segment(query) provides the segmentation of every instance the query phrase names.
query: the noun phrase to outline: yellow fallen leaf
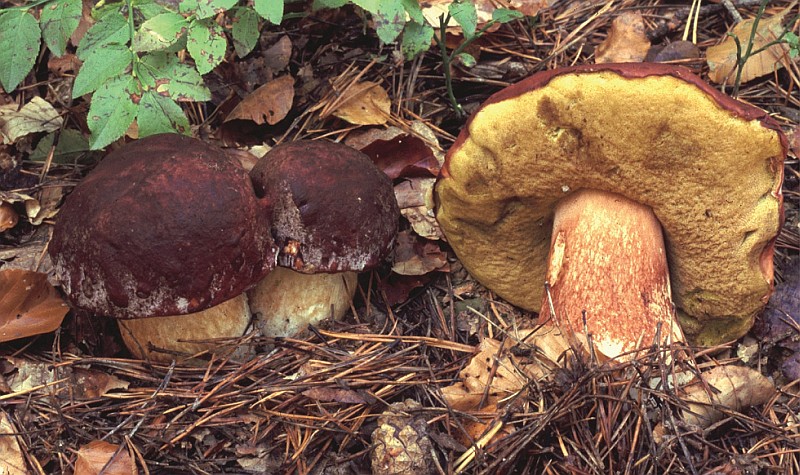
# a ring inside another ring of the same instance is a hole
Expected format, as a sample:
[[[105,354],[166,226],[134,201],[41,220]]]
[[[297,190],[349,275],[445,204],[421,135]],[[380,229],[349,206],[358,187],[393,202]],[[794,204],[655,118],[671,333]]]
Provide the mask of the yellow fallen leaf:
[[[82,446],[78,451],[74,474],[79,475],[124,475],[139,474],[127,449],[114,444],[99,440],[95,440],[86,445]]]
[[[294,78],[289,75],[285,75],[275,79],[261,86],[246,97],[229,113],[224,122],[236,119],[252,121],[259,125],[265,124],[274,125],[284,119],[291,109],[294,96]]]
[[[333,115],[355,125],[382,125],[386,123],[390,115],[391,102],[387,92],[376,82],[360,82],[352,85],[344,92],[345,96],[338,103],[332,111]]]
[[[637,12],[625,12],[614,18],[607,37],[596,49],[595,58],[595,63],[643,62],[651,45],[646,35],[646,30],[642,15]]]
[[[735,76],[737,68],[737,48],[735,38],[739,40],[743,53],[750,38],[754,20],[745,20],[736,25],[722,43],[708,48],[706,52],[706,58],[709,68],[709,79],[715,83],[732,82]],[[783,61],[788,59],[789,47],[784,44],[776,44],[757,54],[750,57],[744,65],[741,76],[741,81],[746,82],[773,72],[783,67]],[[761,18],[754,38],[753,51],[762,48],[779,37],[784,30],[782,23],[788,9],[783,12],[770,18]]]
[[[29,336],[51,332],[58,328],[69,309],[67,305],[61,298],[53,286],[48,283],[46,274],[18,269],[3,269],[0,273],[0,343]]]

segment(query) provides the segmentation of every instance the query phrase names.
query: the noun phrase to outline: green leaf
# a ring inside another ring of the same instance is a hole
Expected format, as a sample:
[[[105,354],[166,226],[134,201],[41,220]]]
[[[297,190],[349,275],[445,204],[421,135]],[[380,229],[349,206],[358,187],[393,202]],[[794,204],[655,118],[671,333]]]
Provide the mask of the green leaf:
[[[47,3],[43,6],[40,17],[40,24],[43,38],[47,46],[55,56],[60,56],[64,55],[69,38],[78,26],[82,13],[82,4],[81,0],[58,0]]]
[[[189,28],[187,40],[187,49],[194,60],[198,71],[201,75],[209,72],[223,61],[227,48],[227,40],[221,27],[213,21],[205,21],[203,22],[194,22]]]
[[[403,30],[405,23],[405,11],[400,0],[381,0],[378,7],[378,10],[372,13],[376,31],[380,40],[384,43],[390,43],[396,40],[396,39]]]
[[[22,82],[33,67],[40,48],[40,31],[38,22],[35,17],[25,10],[11,10],[0,14],[0,84],[6,92],[11,92]]]
[[[160,133],[175,132],[186,134],[190,133],[190,127],[188,119],[179,105],[169,97],[165,97],[158,94],[155,91],[151,90],[144,93],[139,104],[139,108],[137,120],[139,136],[143,137]]]
[[[119,14],[112,14],[103,17],[89,29],[79,43],[76,54],[80,59],[85,60],[97,50],[111,44],[120,45],[126,45],[130,40],[128,23],[125,17]]]
[[[475,57],[470,54],[466,53],[461,53],[457,56],[465,67],[470,68],[474,67],[477,63]]]
[[[136,66],[138,77],[147,88],[153,89],[160,95],[169,97],[177,101],[206,101],[211,99],[211,93],[203,83],[202,78],[195,68],[189,65],[179,62],[178,58],[173,55],[158,52],[143,56]]]
[[[279,25],[282,21],[284,10],[284,5],[283,0],[254,0],[254,9],[264,19],[275,25]]]
[[[235,6],[238,0],[181,0],[179,7],[181,13],[193,13],[197,19],[203,19],[212,17],[219,13],[225,12]]]
[[[403,33],[401,46],[401,50],[404,57],[408,60],[412,59],[419,54],[428,50],[432,41],[434,30],[431,26],[425,23],[421,24],[413,21],[406,24]]]
[[[92,150],[102,149],[122,136],[131,124],[136,116],[138,105],[134,100],[136,89],[136,81],[131,75],[121,75],[106,82],[93,94],[87,118],[87,123],[91,132],[90,145]]]
[[[454,2],[449,5],[449,13],[457,23],[461,26],[465,39],[468,39],[474,36],[477,28],[477,12],[474,4],[465,0],[464,2]]]
[[[323,9],[333,9],[340,8],[349,3],[349,0],[314,0],[312,3],[312,11]]]
[[[352,0],[352,3],[371,13],[376,13],[379,9],[381,4],[384,0]],[[396,0],[385,0],[390,2],[396,2]]]
[[[177,42],[184,32],[188,24],[187,20],[179,14],[170,12],[166,12],[158,15],[142,23],[133,41],[133,47],[136,52],[144,52],[161,50],[166,48]]]
[[[245,56],[253,50],[259,40],[258,16],[252,9],[246,8],[238,8],[233,19],[232,32],[232,37],[236,53],[240,58]]]
[[[492,21],[499,23],[507,23],[511,21],[519,19],[524,18],[524,16],[521,12],[513,10],[502,8],[496,8],[492,13]]]
[[[72,129],[65,129],[58,135],[58,141],[52,159],[53,163],[62,164],[71,164],[77,161],[81,162],[85,162],[87,158],[94,154],[89,152],[89,144],[87,139],[78,130]],[[49,154],[55,139],[56,132],[52,132],[41,139],[34,150],[33,150],[27,159],[34,162],[45,162]]]
[[[165,6],[168,3],[161,0],[132,0],[132,4],[135,11],[139,13],[145,20],[149,20],[161,14],[169,12],[176,12],[174,8],[170,9]]]
[[[408,14],[411,20],[421,25],[426,23],[423,13],[418,0],[400,0],[403,7]]]
[[[132,54],[130,50],[127,46],[110,44],[101,49],[94,49],[91,55],[87,56],[76,77],[73,86],[72,97],[76,98],[88,93],[93,92],[109,79],[115,77],[128,68],[132,61]]]

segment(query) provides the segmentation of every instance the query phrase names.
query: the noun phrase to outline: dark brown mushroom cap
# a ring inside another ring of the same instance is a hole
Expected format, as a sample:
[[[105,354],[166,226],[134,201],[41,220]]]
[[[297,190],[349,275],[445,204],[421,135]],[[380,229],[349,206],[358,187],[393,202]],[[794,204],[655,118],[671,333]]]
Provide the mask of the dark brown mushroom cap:
[[[391,251],[398,230],[399,210],[390,179],[364,154],[346,145],[325,141],[296,141],[276,146],[257,163],[250,173],[257,193],[267,198],[272,207],[271,220],[274,240],[280,249],[278,264],[304,273],[355,271],[368,270],[378,265]]]
[[[554,207],[564,196],[583,188],[614,192],[652,208],[662,225],[667,246],[673,296],[684,331],[700,344],[714,344],[744,335],[771,293],[773,243],[780,228],[782,203],[781,187],[786,141],[777,124],[762,110],[730,98],[715,90],[685,68],[661,64],[593,64],[538,73],[495,94],[477,110],[449,152],[436,187],[437,218],[454,251],[473,276],[507,300],[526,309],[537,310],[542,302]]]
[[[60,210],[49,249],[59,279],[72,304],[90,312],[122,318],[138,318],[192,313],[211,307],[240,294],[259,280],[275,265],[276,248],[271,240],[265,210],[266,202],[256,197],[246,172],[222,150],[198,140],[175,134],[162,134],[138,140],[111,153],[73,190]]]

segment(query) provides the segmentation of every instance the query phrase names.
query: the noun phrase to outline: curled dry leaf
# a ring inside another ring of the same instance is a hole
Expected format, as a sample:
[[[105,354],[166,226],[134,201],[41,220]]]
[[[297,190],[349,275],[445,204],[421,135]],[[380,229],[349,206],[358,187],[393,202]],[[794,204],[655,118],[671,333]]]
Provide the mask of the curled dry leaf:
[[[0,202],[0,232],[8,230],[16,226],[18,222],[19,217],[11,204],[4,202]]]
[[[739,22],[719,45],[709,47],[706,52],[706,58],[709,68],[709,79],[716,83],[731,82],[736,74],[737,66],[737,46],[734,37],[738,39],[741,45],[747,45],[753,28],[754,19]],[[750,57],[744,65],[741,76],[741,81],[746,82],[773,72],[783,67],[783,62],[788,60],[789,47],[784,44],[776,44],[757,54]],[[784,30],[782,23],[786,14],[788,10],[769,18],[762,18],[759,22],[753,44],[754,51],[765,46],[779,37]]]
[[[685,386],[681,389],[681,399],[687,402],[688,408],[683,413],[684,421],[689,424],[707,427],[723,418],[725,414],[721,409],[725,409],[736,412],[740,412],[749,407],[760,405],[766,403],[775,395],[776,389],[766,376],[749,367],[728,365],[717,366],[700,374],[706,384],[700,381],[696,381]]]
[[[395,273],[403,275],[423,275],[435,271],[446,271],[448,266],[446,255],[439,247],[436,243],[421,238],[413,234],[407,230],[399,232],[397,239],[397,245],[395,249],[394,263],[392,269]]]
[[[646,56],[651,45],[646,35],[646,31],[642,15],[637,12],[624,12],[614,19],[606,39],[597,47],[595,55],[595,63],[642,62]]]
[[[0,410],[0,474],[5,475],[28,475],[24,455],[16,434],[20,432],[15,426],[6,412]]]
[[[401,213],[410,223],[413,229],[418,235],[427,239],[438,240],[445,238],[435,217],[434,209],[433,190],[436,178],[410,178],[401,182],[394,187],[395,194]]]
[[[279,40],[265,51],[263,55],[267,67],[275,72],[284,70],[289,64],[292,51],[292,42],[288,35],[282,35]]]
[[[126,475],[137,474],[138,471],[127,449],[118,445],[99,440],[95,440],[81,447],[78,451],[74,474],[79,475]]]
[[[668,62],[675,61],[698,58],[700,57],[700,51],[698,47],[689,41],[681,41],[683,40],[670,43],[665,46],[655,46],[651,47],[644,61],[649,62]]]
[[[0,273],[0,342],[9,341],[21,338],[50,332],[59,327],[69,308],[59,295],[53,286],[48,283],[46,274],[18,269],[3,269]]]
[[[291,109],[294,97],[294,80],[289,74],[277,78],[261,86],[246,97],[225,117],[225,122],[237,119],[252,121],[259,125],[266,123],[272,126],[284,119]]]
[[[391,102],[387,92],[376,82],[362,82],[353,84],[344,91],[342,96],[333,106],[331,113],[337,117],[355,125],[382,125],[386,123],[390,115]]]
[[[52,105],[40,97],[34,96],[29,103],[18,110],[17,104],[9,104],[0,106],[0,139],[6,143],[15,143],[19,138],[33,133],[44,132],[52,132],[59,129],[63,123],[63,119]]]

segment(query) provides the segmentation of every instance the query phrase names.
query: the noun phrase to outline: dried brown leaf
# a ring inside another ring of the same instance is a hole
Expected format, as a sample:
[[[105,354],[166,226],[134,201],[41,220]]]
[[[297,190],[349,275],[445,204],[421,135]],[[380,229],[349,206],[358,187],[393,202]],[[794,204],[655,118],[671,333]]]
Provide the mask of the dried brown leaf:
[[[754,20],[743,21],[736,25],[720,44],[708,48],[706,52],[706,58],[709,68],[709,79],[714,82],[720,84],[727,81],[731,82],[737,71],[737,46],[734,37],[738,39],[744,49],[750,38]],[[741,76],[741,81],[746,82],[773,72],[783,67],[783,61],[788,59],[789,47],[783,43],[772,46],[761,52],[750,57],[744,65]],[[788,10],[769,18],[762,18],[759,22],[753,45],[754,51],[763,47],[778,38],[784,30],[782,23]]]
[[[266,50],[263,55],[267,67],[276,72],[284,70],[288,65],[291,57],[292,49],[292,43],[290,38],[286,35],[284,35],[273,45]]]
[[[79,475],[127,475],[138,474],[138,471],[129,453],[125,448],[115,444],[99,440],[95,440],[81,447],[78,451],[74,474]]]
[[[423,275],[435,271],[442,271],[446,269],[448,265],[446,255],[439,247],[436,243],[421,238],[413,234],[409,230],[405,230],[398,233],[397,244],[395,251],[394,264],[392,270],[396,273],[403,275]]]
[[[324,402],[336,402],[344,404],[366,404],[366,400],[361,395],[355,391],[351,390],[326,387],[314,387],[302,392],[301,394],[313,400]]]
[[[0,410],[0,474],[7,475],[27,475],[28,471],[26,467],[25,457],[23,453],[17,436],[20,432],[14,425],[6,412]]]
[[[682,388],[681,398],[688,403],[688,410],[684,411],[684,421],[689,424],[707,427],[723,418],[724,414],[720,409],[724,408],[735,412],[739,412],[749,407],[763,404],[770,400],[776,393],[776,389],[767,377],[756,370],[748,367],[728,365],[717,366],[700,374],[705,382],[697,381]]]
[[[383,125],[389,120],[391,102],[387,92],[376,82],[360,82],[352,85],[344,92],[345,96],[343,100],[339,101],[332,113],[337,117],[355,125]]]
[[[48,283],[46,274],[16,269],[3,269],[0,273],[0,342],[8,341],[29,336],[51,332],[58,328],[69,309],[67,305],[61,298],[53,286]]]
[[[614,19],[606,39],[596,48],[595,63],[642,62],[650,49],[650,42],[646,35],[646,30],[642,15],[637,12],[624,12]]]
[[[18,222],[19,217],[11,204],[4,202],[0,202],[0,232],[8,230],[16,226]]]
[[[402,214],[410,223],[414,231],[423,238],[436,240],[443,239],[443,234],[435,217],[434,209],[433,188],[436,182],[436,178],[410,178],[401,182],[394,187],[395,195]]]
[[[440,167],[433,150],[421,139],[410,134],[402,133],[390,139],[377,139],[360,150],[371,158],[374,163],[380,168],[392,179],[403,177],[416,177],[423,176],[434,177],[438,176]]]
[[[225,117],[225,122],[237,119],[252,121],[259,125],[266,124],[273,125],[284,119],[291,109],[294,97],[294,79],[289,74],[277,78],[261,86],[246,97]]]

